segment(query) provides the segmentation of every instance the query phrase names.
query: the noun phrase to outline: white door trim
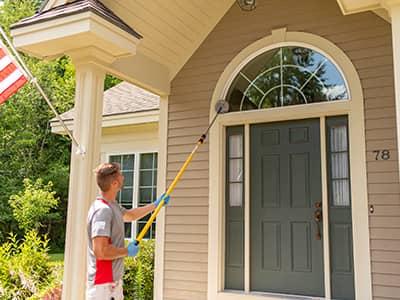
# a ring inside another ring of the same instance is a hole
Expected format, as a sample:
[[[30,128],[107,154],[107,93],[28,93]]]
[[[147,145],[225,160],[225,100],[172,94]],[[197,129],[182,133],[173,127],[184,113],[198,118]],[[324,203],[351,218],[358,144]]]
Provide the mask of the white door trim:
[[[364,104],[360,79],[353,64],[341,49],[326,39],[312,34],[300,32],[287,32],[285,28],[272,31],[271,35],[255,42],[240,52],[225,69],[218,81],[212,98],[210,110],[210,120],[215,114],[214,108],[217,101],[224,98],[233,80],[242,67],[258,54],[273,48],[292,45],[304,46],[315,50],[323,54],[334,62],[342,73],[347,85],[351,100],[329,102],[261,110],[232,113],[220,116],[214,127],[210,132],[210,169],[209,194],[210,200],[209,213],[208,298],[221,300],[242,299],[245,294],[247,299],[259,299],[256,295],[248,290],[249,266],[245,266],[245,276],[246,290],[242,293],[224,291],[223,287],[224,267],[224,243],[225,237],[224,230],[225,158],[225,137],[224,130],[226,126],[241,124],[265,123],[279,121],[347,114],[349,119],[350,152],[352,199],[353,238],[355,289],[356,299],[363,300],[372,299],[369,233],[368,206],[366,166],[364,114]],[[282,299],[274,296],[270,295],[267,299]],[[249,264],[249,259],[245,259],[245,263]]]

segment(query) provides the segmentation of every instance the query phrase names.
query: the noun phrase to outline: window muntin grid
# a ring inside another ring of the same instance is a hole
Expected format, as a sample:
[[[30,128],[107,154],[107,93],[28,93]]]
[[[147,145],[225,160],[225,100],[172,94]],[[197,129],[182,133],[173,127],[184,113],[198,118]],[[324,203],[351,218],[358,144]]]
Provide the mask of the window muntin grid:
[[[139,177],[138,207],[146,205],[151,203],[155,201],[157,197],[157,153],[147,153],[145,154],[140,154]],[[142,229],[145,225],[150,216],[150,214],[137,222],[137,234],[139,234]],[[149,230],[144,237],[146,239],[155,238],[155,230],[156,222],[153,222]]]
[[[256,57],[241,70],[234,80],[227,94],[227,99],[230,104],[230,111],[239,111],[277,107],[292,105],[305,104],[328,101],[343,100],[348,99],[349,97],[345,81],[337,68],[331,61],[321,54],[314,50],[302,47],[289,46],[277,48],[266,52]]]
[[[124,177],[124,185],[121,191],[117,193],[116,199],[120,205],[127,209],[131,209],[133,206],[133,202],[135,187],[135,154],[127,154],[125,155],[113,155],[109,157],[109,162],[115,162],[120,164],[121,172]],[[125,238],[132,238],[132,227],[131,223],[124,223],[125,231]]]
[[[118,193],[116,198],[119,204],[125,208],[130,209],[134,207],[136,202],[138,207],[146,205],[156,200],[157,194],[157,153],[135,153],[137,154],[109,155],[109,161],[119,163],[121,167],[121,172],[125,178],[123,189]],[[137,226],[134,226],[134,222],[130,223],[125,223],[125,238],[134,238],[135,229],[138,234],[149,218],[149,215],[137,222]],[[144,238],[155,238],[155,221]]]
[[[121,168],[121,172],[124,177],[124,185],[121,191],[117,194],[117,198],[118,203],[122,206],[127,209],[131,209],[133,206],[133,196],[135,193],[135,154],[128,154],[126,155],[114,155],[110,156],[109,161],[119,163]]]
[[[331,192],[330,197],[331,197],[330,202],[332,206],[339,207],[349,207],[351,203],[350,198],[350,182],[349,159],[348,139],[347,132],[347,124],[329,125],[329,135],[330,175]]]

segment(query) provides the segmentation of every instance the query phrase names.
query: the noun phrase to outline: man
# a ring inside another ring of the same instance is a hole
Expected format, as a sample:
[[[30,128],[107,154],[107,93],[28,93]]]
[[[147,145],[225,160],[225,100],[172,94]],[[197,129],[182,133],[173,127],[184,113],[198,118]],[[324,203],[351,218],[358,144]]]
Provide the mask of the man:
[[[124,270],[123,263],[123,258],[127,256],[136,256],[139,250],[139,245],[135,245],[134,241],[130,242],[126,248],[123,240],[125,236],[124,229],[124,222],[129,222],[140,219],[150,213],[157,207],[161,200],[162,196],[153,203],[146,206],[128,210],[120,206],[116,201],[116,196],[123,186],[124,178],[120,171],[120,166],[116,163],[103,163],[98,166],[95,171],[97,184],[100,190],[100,195],[92,204],[88,214],[87,230],[88,236],[88,275],[87,300],[123,300],[122,279]],[[164,201],[166,205],[169,201],[169,196]]]

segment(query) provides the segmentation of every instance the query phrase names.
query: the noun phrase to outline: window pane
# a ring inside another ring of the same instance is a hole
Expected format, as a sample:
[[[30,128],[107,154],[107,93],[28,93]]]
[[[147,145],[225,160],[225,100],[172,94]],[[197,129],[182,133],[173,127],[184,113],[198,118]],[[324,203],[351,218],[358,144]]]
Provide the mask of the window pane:
[[[158,154],[156,153],[154,153],[154,168],[157,169],[158,165]]]
[[[348,150],[347,141],[347,127],[345,126],[334,126],[336,127],[331,127],[330,131],[331,141],[331,152],[335,152],[346,151]]]
[[[349,181],[347,180],[334,180],[332,183],[333,203],[334,206],[349,206],[350,204],[350,199],[349,195],[350,195],[349,185]]]
[[[125,233],[125,238],[130,238],[128,239],[132,238],[132,227],[131,223],[124,223]]]
[[[350,178],[349,166],[347,130],[347,120],[342,117],[332,117],[327,119],[328,125],[329,149],[329,166],[330,174],[329,172],[330,180],[330,202],[333,207],[339,207],[350,206],[351,199],[350,196],[350,185],[349,176]]]
[[[124,155],[122,158],[122,166],[121,166],[123,170],[133,170],[134,168],[134,155]]]
[[[157,170],[154,170],[153,173],[153,186],[155,186],[156,188],[157,184]]]
[[[242,135],[233,135],[229,137],[229,157],[234,158],[238,158],[243,157],[243,152]]]
[[[132,171],[122,171],[122,173],[124,177],[124,187],[132,187],[133,185],[134,176],[134,172]]]
[[[121,161],[122,157],[120,155],[116,155],[114,156],[110,156],[110,157],[109,161],[112,162],[113,162],[117,163],[121,165]]]
[[[332,179],[342,179],[347,178],[349,177],[348,170],[349,170],[348,163],[348,156],[347,152],[341,152],[339,153],[332,153],[331,156],[331,161]]]
[[[230,111],[237,111],[257,109],[263,109],[282,106],[304,104],[316,102],[329,101],[348,99],[348,94],[345,82],[340,72],[333,62],[320,53],[304,47],[291,46],[273,49],[258,56],[248,63],[237,75],[228,91],[227,98],[230,104]]]
[[[139,234],[142,230],[144,227],[146,223],[147,222],[138,221],[137,226],[137,234]],[[150,230],[148,230],[144,237],[144,239],[149,239],[150,237]]]
[[[155,234],[156,230],[155,232],[156,228],[156,223],[154,222],[151,227],[151,238],[154,239],[155,239]]]
[[[153,154],[151,153],[147,153],[149,154],[141,154],[140,165],[140,169],[152,169],[153,167]]]
[[[130,204],[132,204],[133,198],[133,188],[123,188],[121,192],[121,203]]]
[[[157,189],[155,187],[152,192],[152,202],[154,202],[158,197],[157,193]]]
[[[232,182],[242,181],[243,179],[243,160],[241,159],[233,159],[229,160],[229,180]]]
[[[140,171],[140,180],[139,182],[140,186],[146,186],[150,187],[153,186],[152,177],[152,172],[154,171]]]
[[[152,193],[153,189],[151,188],[140,188],[139,195],[139,204],[150,203],[152,202]]]
[[[242,186],[243,187],[242,183],[230,183],[229,186],[229,203],[231,207],[240,207],[242,206],[243,190]]]

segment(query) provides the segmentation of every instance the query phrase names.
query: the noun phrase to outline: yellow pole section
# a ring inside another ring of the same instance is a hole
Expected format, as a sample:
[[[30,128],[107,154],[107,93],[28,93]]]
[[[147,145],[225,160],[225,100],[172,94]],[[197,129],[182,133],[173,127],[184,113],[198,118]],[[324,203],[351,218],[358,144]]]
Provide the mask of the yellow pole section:
[[[202,143],[202,141],[199,141],[181,168],[171,184],[165,194],[163,198],[147,222],[142,230],[139,234],[136,239],[136,244],[139,244],[149,229],[154,220],[163,206],[165,197],[169,196],[172,192],[185,171],[192,160],[199,147]]]

